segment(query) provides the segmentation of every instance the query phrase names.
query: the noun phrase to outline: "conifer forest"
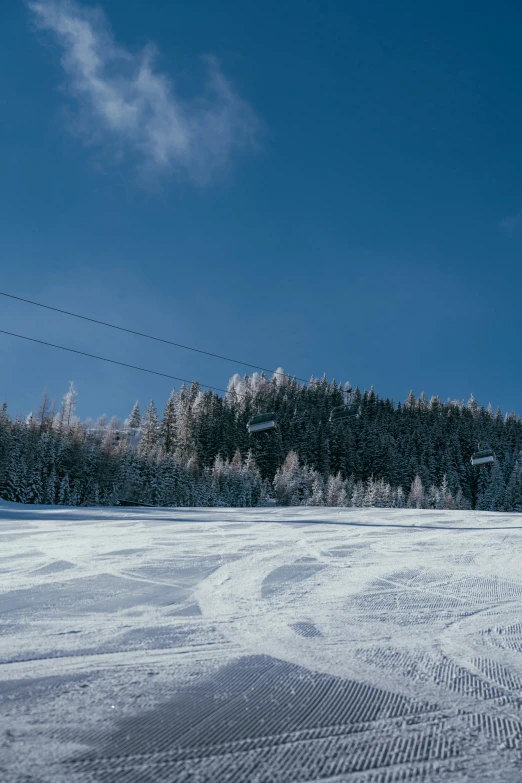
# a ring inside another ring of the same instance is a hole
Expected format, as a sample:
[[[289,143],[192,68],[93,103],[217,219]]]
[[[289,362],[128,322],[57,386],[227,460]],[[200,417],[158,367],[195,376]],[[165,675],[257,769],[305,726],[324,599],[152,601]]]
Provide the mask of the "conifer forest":
[[[73,383],[57,409],[44,394],[39,410],[25,418],[11,416],[6,403],[0,409],[0,498],[32,504],[104,506],[126,503],[166,506],[230,506],[287,505],[436,508],[522,511],[522,423],[519,416],[480,406],[473,396],[467,403],[411,394],[403,403],[380,398],[373,388],[363,392],[356,387],[351,396],[351,405],[358,413],[346,422],[331,423],[330,411],[345,402],[345,386],[325,378],[301,384],[278,371],[271,380],[262,374],[231,378],[225,397],[203,390],[195,383],[172,392],[162,412],[152,400],[141,409],[138,401],[124,423],[117,419],[81,422],[75,415],[76,392]],[[273,431],[250,434],[247,425],[252,414],[274,410],[278,426]],[[471,466],[470,457],[481,442],[494,450],[497,461],[482,467]]]

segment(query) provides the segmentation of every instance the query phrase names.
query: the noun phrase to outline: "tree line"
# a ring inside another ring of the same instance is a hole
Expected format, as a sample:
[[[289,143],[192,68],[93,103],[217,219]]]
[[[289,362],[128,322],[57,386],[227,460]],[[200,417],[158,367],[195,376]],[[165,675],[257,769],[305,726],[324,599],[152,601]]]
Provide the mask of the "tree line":
[[[75,414],[76,392],[72,383],[57,411],[44,394],[39,410],[25,419],[11,417],[5,403],[0,409],[0,497],[17,502],[77,505],[114,505],[125,501],[170,506],[250,506],[274,503],[285,505],[375,506],[430,508],[473,508],[498,511],[522,511],[522,424],[520,417],[480,406],[473,396],[466,403],[410,394],[403,404],[380,398],[373,389],[352,391],[349,402],[356,414],[346,422],[330,423],[331,410],[346,403],[345,386],[322,377],[302,385],[279,369],[272,378],[259,374],[232,377],[225,396],[202,390],[197,383],[172,391],[161,415],[152,400],[141,413],[138,401],[125,422],[102,417],[96,422],[79,420]],[[277,416],[277,429],[251,435],[246,425],[253,414],[272,410]],[[469,460],[479,443],[491,445],[498,459],[490,466],[474,469]]]

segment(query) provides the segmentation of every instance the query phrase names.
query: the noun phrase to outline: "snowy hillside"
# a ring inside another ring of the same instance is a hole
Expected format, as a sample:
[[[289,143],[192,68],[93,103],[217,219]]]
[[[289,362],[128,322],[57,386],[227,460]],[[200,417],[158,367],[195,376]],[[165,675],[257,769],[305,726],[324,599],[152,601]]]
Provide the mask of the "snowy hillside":
[[[316,780],[386,783],[394,781],[520,781],[522,757],[522,515],[483,512],[316,508],[262,509],[100,509],[24,506],[2,502],[0,508],[0,776],[3,781],[146,783],[156,781],[289,783]]]
[[[377,507],[522,512],[522,422],[519,416],[480,407],[472,395],[467,404],[410,394],[403,405],[356,388],[348,397],[340,384],[314,380],[302,386],[280,374],[271,380],[256,375],[232,378],[225,398],[201,390],[197,383],[171,393],[161,418],[152,400],[142,418],[137,401],[126,423],[101,416],[95,427],[74,417],[76,392],[72,383],[57,413],[45,394],[37,415],[30,414],[26,421],[9,415],[6,404],[0,405],[0,498],[18,503],[76,506],[115,506],[126,502],[175,507],[210,506],[243,507],[266,506],[273,497],[280,506]],[[250,428],[257,411],[265,419],[267,410],[271,428],[261,431]],[[472,459],[481,448],[491,454],[481,468]]]

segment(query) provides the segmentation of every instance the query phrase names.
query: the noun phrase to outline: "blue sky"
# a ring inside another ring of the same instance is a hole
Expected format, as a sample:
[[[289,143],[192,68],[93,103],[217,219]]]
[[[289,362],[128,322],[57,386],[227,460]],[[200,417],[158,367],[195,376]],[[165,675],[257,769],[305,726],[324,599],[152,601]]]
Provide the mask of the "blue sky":
[[[149,2],[105,0],[100,6],[39,0],[28,4],[14,0],[1,6],[0,121],[0,289],[267,367],[281,366],[302,377],[328,375],[402,401],[410,390],[466,400],[472,391],[479,401],[522,413],[519,400],[522,268],[521,46],[522,5],[511,2],[469,4],[308,0]],[[163,406],[170,390],[170,382],[0,336],[1,390],[13,412],[35,409],[44,386],[59,399],[73,378],[81,416],[126,415],[136,398]],[[238,367],[79,322],[0,298],[0,328],[222,387]]]

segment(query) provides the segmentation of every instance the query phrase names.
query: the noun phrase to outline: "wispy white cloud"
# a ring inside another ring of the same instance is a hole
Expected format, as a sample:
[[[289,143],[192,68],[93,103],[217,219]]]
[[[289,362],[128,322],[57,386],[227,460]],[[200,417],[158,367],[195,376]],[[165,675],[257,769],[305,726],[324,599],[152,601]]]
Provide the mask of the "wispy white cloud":
[[[28,5],[38,27],[52,32],[63,50],[62,65],[66,75],[65,88],[77,101],[79,126],[89,141],[111,146],[119,155],[133,158],[148,168],[178,172],[184,171],[199,181],[207,181],[216,169],[226,165],[233,150],[255,145],[259,122],[252,108],[237,95],[213,58],[207,58],[208,77],[203,93],[189,101],[183,100],[176,95],[172,79],[155,68],[155,49],[150,45],[137,54],[115,43],[106,17],[101,9],[83,6],[73,0],[29,0]]]
[[[499,227],[506,232],[511,233],[518,229],[522,224],[522,209],[515,214],[510,216],[505,217],[499,222]]]

